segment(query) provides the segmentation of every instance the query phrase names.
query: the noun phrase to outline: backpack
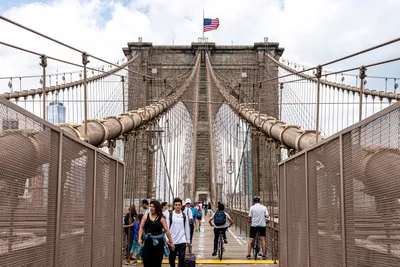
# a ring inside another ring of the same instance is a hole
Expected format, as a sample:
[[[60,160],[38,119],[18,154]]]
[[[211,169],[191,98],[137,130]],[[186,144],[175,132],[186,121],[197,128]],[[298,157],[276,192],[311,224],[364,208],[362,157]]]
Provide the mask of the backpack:
[[[214,224],[217,226],[224,226],[222,225],[226,224],[226,215],[224,211],[218,210],[214,215]]]
[[[196,212],[195,208],[193,207],[190,208],[192,212],[193,221],[192,219],[191,224],[193,225],[194,224],[194,220]]]
[[[173,210],[169,211],[169,219],[170,225],[169,223],[169,228],[171,228],[172,224],[173,211],[171,211]],[[186,220],[187,215],[183,212],[182,211],[183,216],[184,226],[185,228]]]
[[[203,219],[202,218],[202,213],[200,209],[200,208],[196,210],[196,218],[199,220]]]

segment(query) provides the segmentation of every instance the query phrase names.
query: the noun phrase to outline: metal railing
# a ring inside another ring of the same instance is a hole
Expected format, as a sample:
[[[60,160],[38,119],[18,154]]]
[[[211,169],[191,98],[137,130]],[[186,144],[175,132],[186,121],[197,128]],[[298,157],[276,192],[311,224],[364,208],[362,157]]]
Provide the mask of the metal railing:
[[[279,172],[280,266],[344,266],[399,266],[400,258],[400,166],[400,102],[389,107],[280,163]]]
[[[122,259],[122,215],[124,168],[123,163],[92,146],[82,141],[0,97],[0,262],[0,266],[120,266]]]

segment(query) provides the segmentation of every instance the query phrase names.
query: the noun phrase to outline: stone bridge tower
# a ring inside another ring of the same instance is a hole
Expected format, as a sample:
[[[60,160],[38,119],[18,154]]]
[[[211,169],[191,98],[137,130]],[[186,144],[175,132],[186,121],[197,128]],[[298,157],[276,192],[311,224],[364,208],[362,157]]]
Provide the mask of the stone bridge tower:
[[[259,83],[259,81],[277,77],[279,68],[265,55],[265,51],[278,60],[284,50],[280,48],[278,43],[265,42],[247,46],[218,46],[214,43],[193,43],[189,46],[156,46],[151,43],[138,41],[128,43],[128,47],[122,49],[125,55],[130,59],[135,56],[140,57],[129,65],[129,69],[137,72],[159,77],[161,79],[153,80],[131,72],[129,76],[128,97],[128,110],[138,109],[161,99],[167,95],[184,81],[179,78],[175,80],[182,72],[193,67],[196,53],[201,53],[201,62],[198,86],[191,86],[181,100],[185,105],[191,115],[193,122],[197,120],[196,149],[196,165],[194,177],[188,177],[184,179],[194,179],[185,183],[185,196],[179,197],[190,197],[197,200],[218,201],[220,197],[222,185],[218,185],[211,169],[215,167],[210,155],[211,147],[209,122],[214,119],[224,100],[215,85],[208,83],[208,77],[206,71],[205,51],[210,51],[212,64],[219,74],[224,75],[235,85],[231,92],[240,102],[251,103],[251,107],[265,114],[278,118],[279,91],[278,80],[263,83]],[[126,178],[128,183],[139,179],[147,182],[137,183],[143,193],[143,197],[152,198],[154,175],[152,166],[153,158],[146,148],[147,140],[145,136],[128,141],[126,152]],[[263,139],[257,136],[252,137],[252,179],[253,191],[258,193],[263,186],[264,180],[262,174],[265,167],[260,159],[266,155],[263,147],[264,143]],[[142,166],[133,165],[129,158],[134,149],[136,149],[136,156],[143,159]],[[199,111],[195,115],[196,104]],[[172,83],[176,86],[166,86]]]

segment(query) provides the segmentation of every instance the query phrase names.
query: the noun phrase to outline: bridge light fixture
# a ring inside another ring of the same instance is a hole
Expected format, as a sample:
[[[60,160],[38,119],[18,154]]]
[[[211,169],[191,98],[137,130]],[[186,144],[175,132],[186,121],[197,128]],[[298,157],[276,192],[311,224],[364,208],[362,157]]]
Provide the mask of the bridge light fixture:
[[[234,171],[235,163],[234,158],[233,160],[230,154],[229,157],[227,161],[226,162],[226,170],[228,174],[232,174]]]
[[[151,124],[146,130],[149,136],[148,143],[149,150],[154,153],[155,152],[160,149],[161,145],[161,139],[162,141],[161,134],[161,133],[165,131],[157,124]]]

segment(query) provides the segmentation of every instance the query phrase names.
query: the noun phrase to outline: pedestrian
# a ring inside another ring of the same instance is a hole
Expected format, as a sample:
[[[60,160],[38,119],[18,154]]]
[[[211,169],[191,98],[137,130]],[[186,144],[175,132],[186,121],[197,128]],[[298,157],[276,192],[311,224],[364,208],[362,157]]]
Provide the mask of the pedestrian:
[[[208,205],[207,205],[209,216],[211,216],[212,212],[211,202],[208,202]]]
[[[143,214],[139,214],[136,219],[136,220],[133,224],[133,240],[130,252],[127,260],[126,265],[129,265],[131,259],[134,259],[134,265],[137,265],[137,260],[140,260],[140,258],[138,254],[139,250],[138,240],[138,236],[139,232],[141,219],[143,218]]]
[[[174,210],[170,211],[166,220],[172,237],[172,242],[175,246],[175,250],[171,251],[169,257],[169,263],[171,267],[175,267],[175,259],[178,254],[178,267],[185,267],[185,253],[186,247],[190,247],[190,239],[189,220],[187,215],[182,210],[182,200],[179,198],[175,198],[173,204]]]
[[[194,231],[194,226],[193,209],[191,207],[191,201],[188,197],[185,201],[185,206],[184,211],[188,217],[189,221],[190,235],[190,244],[192,244],[193,235]]]
[[[128,213],[125,214],[124,219],[124,226],[123,226],[126,238],[127,245],[126,248],[126,255],[128,258],[131,248],[131,247],[133,240],[133,223],[136,221],[137,217],[137,213],[136,208],[134,204],[133,204],[131,205],[130,205]]]
[[[201,228],[202,212],[200,205],[199,207],[199,202],[196,202],[195,205],[195,212],[193,216],[195,220],[195,230],[196,232],[200,232],[201,230],[200,226]]]
[[[166,218],[169,211],[168,210],[169,206],[168,208],[168,203],[166,202],[162,202],[161,204],[162,208],[162,212],[165,218]]]
[[[143,250],[143,255],[142,255],[144,267],[161,267],[162,263],[163,256],[165,243],[165,238],[164,233],[166,234],[169,240],[172,240],[166,220],[162,213],[162,210],[160,202],[152,200],[149,207],[151,212],[144,215],[140,225],[138,241],[140,247],[144,241]],[[174,244],[170,243],[170,247],[172,251],[175,249]]]
[[[143,199],[141,202],[142,207],[144,212],[142,213],[145,214],[150,213],[149,203],[147,199]]]

